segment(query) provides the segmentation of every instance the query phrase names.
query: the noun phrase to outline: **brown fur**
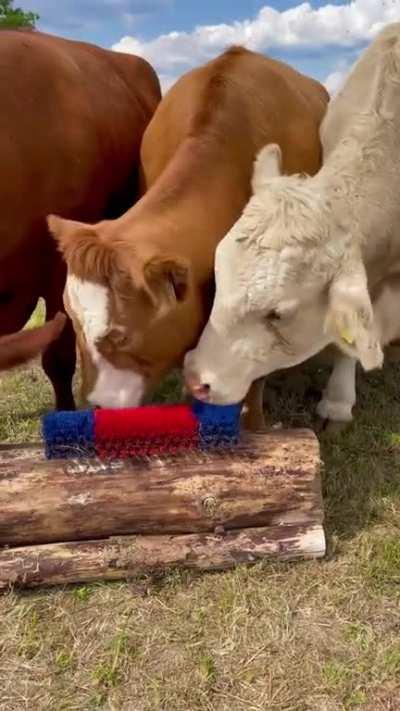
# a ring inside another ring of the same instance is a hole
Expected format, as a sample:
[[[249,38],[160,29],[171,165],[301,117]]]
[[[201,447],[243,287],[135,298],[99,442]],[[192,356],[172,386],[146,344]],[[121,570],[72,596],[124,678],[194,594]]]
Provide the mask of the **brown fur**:
[[[71,273],[110,285],[112,300],[112,321],[126,331],[123,346],[111,332],[107,337],[107,358],[113,363],[132,368],[146,376],[149,389],[172,366],[179,365],[186,351],[194,345],[208,316],[213,296],[213,268],[215,248],[239,216],[249,197],[253,162],[257,152],[267,142],[277,142],[282,147],[284,171],[315,173],[320,166],[321,152],[318,130],[328,102],[328,95],[320,84],[300,74],[285,64],[241,48],[233,48],[214,60],[182,77],[163,99],[145,133],[142,145],[142,186],[148,190],[141,200],[120,219],[86,227],[92,234],[79,237],[91,247],[79,249],[79,257],[74,255],[81,226],[63,221],[53,221],[52,230],[64,253]],[[113,254],[114,270],[110,277],[109,249]],[[85,351],[84,337],[79,334],[80,348]]]
[[[2,31],[0,45],[0,157],[0,335],[17,331],[27,322],[40,296],[45,299],[47,319],[51,319],[61,309],[66,267],[47,229],[46,216],[53,211],[68,217],[93,222],[105,217],[121,214],[137,198],[138,180],[137,172],[141,138],[161,96],[158,79],[150,66],[143,59],[104,50],[92,45],[70,41],[36,32]],[[71,384],[75,361],[75,348],[72,328],[70,322],[44,355],[43,365],[53,384],[58,407],[73,407]]]
[[[189,135],[194,137],[202,135],[209,130],[211,130],[216,123],[219,111],[223,111],[226,104],[227,95],[230,89],[230,73],[235,65],[245,54],[247,50],[242,47],[238,47],[234,46],[229,49],[214,61],[214,72],[210,74],[202,89],[201,102],[201,109],[193,115]]]

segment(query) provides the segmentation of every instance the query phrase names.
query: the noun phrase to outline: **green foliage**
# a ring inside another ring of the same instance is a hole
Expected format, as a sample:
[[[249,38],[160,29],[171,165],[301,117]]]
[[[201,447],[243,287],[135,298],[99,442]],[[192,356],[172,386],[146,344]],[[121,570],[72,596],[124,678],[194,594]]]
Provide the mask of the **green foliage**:
[[[0,0],[0,29],[30,28],[34,28],[36,21],[40,18],[37,13],[26,11],[18,7],[14,8],[14,0]]]

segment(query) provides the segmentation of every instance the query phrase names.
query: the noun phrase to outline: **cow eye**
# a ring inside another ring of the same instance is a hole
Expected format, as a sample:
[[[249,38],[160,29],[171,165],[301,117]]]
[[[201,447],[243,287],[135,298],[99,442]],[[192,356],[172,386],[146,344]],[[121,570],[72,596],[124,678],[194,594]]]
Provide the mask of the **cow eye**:
[[[124,331],[117,328],[112,328],[107,335],[109,340],[117,347],[122,347],[128,344],[129,340],[128,334]]]
[[[115,338],[116,343],[120,346],[124,346],[128,345],[130,340],[128,335],[127,334],[119,333],[116,339]]]
[[[266,317],[265,317],[268,322],[275,322],[280,320],[281,318],[281,316],[276,309],[272,309],[267,312]]]

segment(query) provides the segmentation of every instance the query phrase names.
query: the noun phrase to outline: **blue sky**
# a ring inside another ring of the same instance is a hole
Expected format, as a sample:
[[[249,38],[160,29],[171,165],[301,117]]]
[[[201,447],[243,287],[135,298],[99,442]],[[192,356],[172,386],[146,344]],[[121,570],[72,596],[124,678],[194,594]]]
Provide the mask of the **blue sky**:
[[[114,44],[123,36],[133,31],[146,40],[158,35],[175,31],[189,31],[197,25],[211,25],[245,19],[254,16],[267,3],[282,12],[298,3],[288,0],[271,0],[267,2],[260,0],[40,0],[20,0],[15,3],[38,12],[41,16],[40,27],[71,38],[88,39],[89,32],[91,41],[107,46]],[[326,3],[317,1],[311,3],[313,7],[318,7]],[[340,5],[343,0],[332,0],[331,4]]]
[[[16,4],[40,13],[39,28],[62,36],[91,41],[102,45],[143,55],[156,67],[166,88],[184,71],[216,55],[231,43],[240,43],[282,59],[325,82],[331,91],[335,90],[362,48],[372,39],[384,23],[400,20],[400,0],[330,0],[329,4],[323,0],[311,0],[305,3],[287,0],[36,0],[19,0]]]

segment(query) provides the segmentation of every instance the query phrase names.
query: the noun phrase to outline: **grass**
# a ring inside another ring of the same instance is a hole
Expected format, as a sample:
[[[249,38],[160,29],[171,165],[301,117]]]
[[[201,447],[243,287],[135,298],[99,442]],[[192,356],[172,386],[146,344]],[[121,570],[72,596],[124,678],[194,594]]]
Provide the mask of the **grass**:
[[[142,576],[125,583],[86,585],[31,592],[11,592],[0,597],[0,711],[83,711],[100,708],[112,711],[348,711],[397,711],[400,707],[400,404],[398,394],[399,366],[389,366],[381,373],[359,377],[359,400],[355,423],[334,439],[322,433],[321,442],[325,466],[323,479],[329,552],[325,561],[293,564],[264,564],[219,574],[199,574],[171,571],[154,577]],[[2,376],[0,383],[0,440],[19,442],[37,438],[39,414],[53,404],[51,390],[37,365]],[[313,415],[317,394],[327,374],[318,369],[301,374],[278,375],[271,381],[267,393],[274,419],[289,425],[314,425]],[[177,398],[180,386],[175,376],[164,385],[163,398]]]

